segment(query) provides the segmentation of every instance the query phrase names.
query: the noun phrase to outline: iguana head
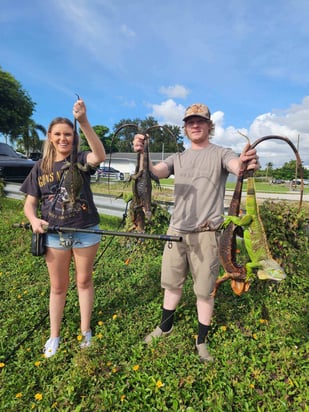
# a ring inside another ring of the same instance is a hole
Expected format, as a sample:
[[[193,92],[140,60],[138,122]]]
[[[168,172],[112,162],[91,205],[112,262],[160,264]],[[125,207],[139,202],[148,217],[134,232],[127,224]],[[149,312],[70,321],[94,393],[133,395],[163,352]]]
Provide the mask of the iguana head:
[[[268,260],[263,260],[259,262],[261,265],[257,272],[257,275],[260,280],[269,280],[278,281],[278,282],[286,278],[286,274],[284,272],[282,268],[275,260],[271,259],[266,259]]]

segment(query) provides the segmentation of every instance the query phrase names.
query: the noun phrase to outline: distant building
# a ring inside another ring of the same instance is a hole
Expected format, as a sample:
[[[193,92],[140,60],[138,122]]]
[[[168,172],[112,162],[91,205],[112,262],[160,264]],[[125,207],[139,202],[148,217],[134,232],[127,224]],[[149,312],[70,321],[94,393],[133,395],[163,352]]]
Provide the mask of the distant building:
[[[125,179],[135,172],[136,165],[137,161],[137,153],[122,153],[118,152],[111,155],[107,154],[107,158],[106,158],[105,162],[101,163],[100,167],[110,166],[125,174]],[[155,164],[160,162],[168,157],[174,153],[165,153],[157,152],[155,153],[150,153],[150,157],[154,165]],[[236,178],[233,174],[229,174],[228,182],[236,182]]]
[[[136,165],[137,161],[137,153],[122,153],[116,152],[118,153],[112,153],[111,155],[107,154],[107,158],[106,158],[105,162],[101,163],[100,167],[106,166],[110,166],[124,173],[126,178],[127,177],[135,172]],[[153,163],[155,164],[165,159],[173,153],[150,153],[150,157]]]

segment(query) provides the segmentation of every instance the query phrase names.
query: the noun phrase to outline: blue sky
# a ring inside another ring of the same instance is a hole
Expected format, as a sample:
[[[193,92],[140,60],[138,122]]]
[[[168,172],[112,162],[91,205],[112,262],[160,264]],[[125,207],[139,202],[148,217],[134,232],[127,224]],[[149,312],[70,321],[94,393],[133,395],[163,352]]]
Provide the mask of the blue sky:
[[[161,123],[182,125],[183,112],[191,103],[202,102],[209,106],[216,124],[214,143],[230,147],[239,152],[246,142],[237,131],[249,135],[252,141],[265,135],[276,134],[289,137],[299,148],[303,163],[309,166],[309,24],[309,6],[307,0],[273,0],[269,2],[257,0],[204,0],[197,2],[190,0],[51,0],[47,2],[39,0],[1,0],[0,23],[0,64],[3,70],[10,72],[22,85],[37,105],[33,119],[46,127],[53,118],[60,115],[72,118],[72,108],[76,92],[85,100],[92,125],[103,124],[113,130],[113,125],[123,119],[143,118],[152,115]],[[259,146],[258,151],[263,167],[270,161],[278,168],[285,162],[294,159],[294,154],[287,144],[269,141]]]

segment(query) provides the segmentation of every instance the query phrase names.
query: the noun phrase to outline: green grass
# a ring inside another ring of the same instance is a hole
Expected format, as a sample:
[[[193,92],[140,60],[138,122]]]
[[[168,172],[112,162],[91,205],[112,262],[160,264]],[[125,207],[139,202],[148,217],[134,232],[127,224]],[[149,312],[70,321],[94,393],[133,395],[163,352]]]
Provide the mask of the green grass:
[[[127,182],[113,182],[109,184],[103,181],[99,183],[92,183],[92,190],[96,193],[106,194],[110,193],[111,194],[117,193],[118,194],[131,191],[131,184]],[[263,182],[256,181],[256,191],[266,193],[299,193],[300,191],[299,186],[291,189],[288,184],[271,184]],[[174,179],[161,179],[160,182],[165,191],[172,191],[173,189]],[[234,190],[235,184],[234,182],[227,182],[226,187],[227,190]],[[153,185],[154,192],[157,197],[160,197],[160,192],[162,191],[156,189],[155,185]],[[304,193],[309,195],[309,186],[304,186]],[[246,182],[244,182],[243,190],[246,191]]]
[[[300,186],[294,187],[290,187],[290,185],[288,184],[268,184],[270,183],[256,181],[255,183],[256,189],[257,192],[270,193],[299,193],[300,191]],[[226,186],[227,190],[234,190],[235,184],[236,183],[232,183],[228,182]],[[308,186],[304,186],[304,193],[308,194],[309,192],[309,188]],[[244,183],[243,189],[245,192],[246,188],[246,180]]]
[[[92,348],[81,351],[78,344],[79,324],[79,312],[74,280],[69,291],[62,328],[62,343],[56,356],[50,359],[43,358],[41,352],[49,332],[47,312],[48,308],[49,280],[43,258],[30,255],[30,232],[11,228],[13,223],[24,221],[21,201],[0,198],[1,217],[0,295],[1,299],[0,358],[0,411],[7,411],[168,411],[182,412],[216,411],[308,411],[308,277],[296,274],[279,285],[258,281],[254,282],[248,293],[239,297],[233,294],[228,281],[220,288],[216,297],[215,312],[208,346],[216,359],[213,364],[205,365],[198,361],[194,348],[194,343],[197,326],[195,299],[192,292],[192,283],[189,278],[185,288],[183,299],[177,311],[174,331],[167,339],[158,341],[151,347],[144,346],[142,339],[161,319],[162,292],[159,283],[161,252],[153,252],[151,240],[141,243],[108,236],[102,240],[98,256],[102,253],[94,272],[96,295],[92,326],[95,337]],[[120,220],[102,216],[101,229],[119,230]]]

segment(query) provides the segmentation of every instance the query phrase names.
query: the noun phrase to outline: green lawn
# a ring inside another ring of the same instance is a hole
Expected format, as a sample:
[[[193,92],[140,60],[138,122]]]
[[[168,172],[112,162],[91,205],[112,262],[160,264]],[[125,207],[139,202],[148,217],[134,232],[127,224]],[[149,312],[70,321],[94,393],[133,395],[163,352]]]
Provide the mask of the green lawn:
[[[90,348],[81,352],[78,339],[79,312],[73,273],[61,332],[62,340],[59,352],[51,359],[42,358],[41,351],[49,333],[48,312],[49,281],[43,258],[30,255],[30,232],[12,228],[13,223],[24,221],[21,201],[0,198],[1,219],[0,224],[0,295],[1,299],[0,358],[0,411],[56,411],[67,412],[116,411],[232,412],[237,411],[284,412],[308,411],[308,266],[302,254],[298,256],[299,270],[293,270],[291,261],[284,262],[289,274],[286,280],[279,285],[255,280],[247,293],[241,296],[234,295],[228,281],[221,286],[216,296],[215,311],[209,342],[210,351],[215,357],[214,364],[204,365],[198,361],[194,348],[197,325],[195,299],[192,293],[192,283],[189,279],[184,290],[183,299],[177,311],[174,331],[167,339],[157,341],[151,348],[144,345],[143,338],[161,319],[162,292],[159,284],[162,244],[152,241],[138,242],[121,238],[106,237],[102,240],[94,273],[96,294],[92,325],[95,344]],[[101,229],[122,230],[119,219],[101,216]]]

